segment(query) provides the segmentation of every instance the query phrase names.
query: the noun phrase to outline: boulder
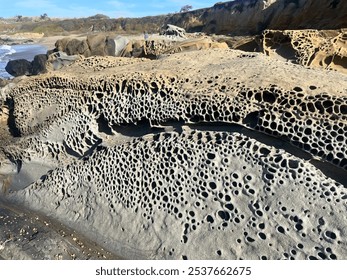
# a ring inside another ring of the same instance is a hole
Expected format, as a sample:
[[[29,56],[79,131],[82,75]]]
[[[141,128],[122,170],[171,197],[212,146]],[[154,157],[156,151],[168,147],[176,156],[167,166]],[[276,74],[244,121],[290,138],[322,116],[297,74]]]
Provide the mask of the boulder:
[[[168,24],[167,24],[163,30],[162,30],[160,34],[163,35],[169,36],[173,36],[177,37],[186,38],[186,33],[185,29],[182,28],[174,25]]]
[[[48,57],[47,64],[48,62],[48,67],[52,69],[53,70],[58,70],[62,68],[71,64],[77,60],[82,56],[78,55],[68,55],[65,53],[61,51],[50,54]]]
[[[88,57],[95,55],[102,56],[115,56],[116,48],[115,40],[103,34],[98,34],[94,35],[89,35],[86,40],[80,40],[73,38],[74,39],[69,38],[65,38],[57,41],[55,45],[56,51],[60,51],[64,52],[68,55],[82,55]],[[123,43],[120,45],[124,45],[124,41]]]
[[[45,73],[47,72],[46,65],[47,59],[47,55],[45,54],[40,54],[35,56],[33,61],[29,63],[29,61],[24,59],[20,59],[9,61],[5,68],[6,71],[11,75],[15,77],[26,75],[36,75],[40,74]]]
[[[99,34],[95,35],[92,35],[88,36],[86,41],[88,45],[91,52],[91,55],[108,56],[114,56],[115,54],[115,41],[108,36],[102,35],[104,34]]]
[[[72,39],[70,38],[62,38],[64,39],[60,39],[56,41],[55,46],[55,50],[58,51],[65,51],[67,43]]]
[[[116,36],[115,40],[114,38],[115,46],[115,53],[114,55],[116,56],[120,56],[122,51],[126,47],[129,42],[129,41],[126,37],[120,36]]]
[[[46,66],[47,58],[48,58],[46,54],[39,54],[34,57],[34,59],[31,64],[31,75],[36,75],[40,74],[48,72],[47,71]]]
[[[15,77],[21,76],[24,75],[30,75],[31,71],[31,64],[28,60],[24,59],[19,59],[15,60],[12,60],[8,62],[5,68],[6,71],[11,75]]]
[[[89,53],[89,49],[88,45],[85,40],[81,41],[77,39],[73,39],[69,41],[68,41],[66,45],[64,50],[61,50],[67,53],[67,55],[74,55],[81,54],[83,55],[87,53],[88,55]]]

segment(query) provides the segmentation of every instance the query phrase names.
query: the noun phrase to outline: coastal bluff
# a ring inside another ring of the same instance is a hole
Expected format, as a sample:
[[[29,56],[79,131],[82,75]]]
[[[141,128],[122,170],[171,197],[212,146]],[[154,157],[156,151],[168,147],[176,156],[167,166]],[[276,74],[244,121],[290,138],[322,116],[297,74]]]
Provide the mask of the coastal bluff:
[[[0,162],[1,187],[6,194],[1,199],[48,216],[80,233],[117,255],[130,259],[346,259],[346,210],[347,130],[347,76],[335,71],[316,68],[306,68],[301,65],[275,59],[264,54],[214,48],[162,55],[156,59],[92,56],[80,59],[62,69],[37,76],[20,78],[1,89],[3,127],[7,128],[6,144],[1,147]]]
[[[342,0],[236,0],[234,1],[218,2],[211,7],[191,11],[183,13],[173,12],[170,14],[155,16],[150,16],[139,18],[110,18],[106,16],[100,15],[79,19],[49,20],[37,22],[30,21],[18,22],[10,21],[0,25],[0,31],[24,33],[30,32],[43,33],[47,36],[66,33],[106,32],[115,31],[121,33],[136,33],[143,32],[158,33],[163,25],[172,24],[183,28],[188,32],[203,32],[209,34],[239,35],[242,36],[259,34],[266,29],[278,30],[295,29],[317,29],[321,30],[346,28],[347,2]]]

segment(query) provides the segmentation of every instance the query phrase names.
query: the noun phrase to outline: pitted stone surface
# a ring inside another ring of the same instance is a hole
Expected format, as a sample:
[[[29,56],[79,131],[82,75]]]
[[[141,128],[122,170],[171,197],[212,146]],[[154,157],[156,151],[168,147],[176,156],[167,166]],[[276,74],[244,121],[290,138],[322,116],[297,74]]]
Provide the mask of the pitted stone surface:
[[[210,258],[253,259],[268,258],[272,259],[343,258],[345,250],[345,231],[340,225],[346,223],[345,208],[346,191],[342,185],[327,178],[310,164],[290,155],[282,150],[277,150],[237,133],[222,133],[195,131],[185,131],[181,133],[165,133],[140,139],[111,148],[103,148],[84,160],[55,170],[43,180],[16,194],[16,199],[33,205],[35,209],[49,211],[67,223],[76,223],[83,231],[97,233],[112,249],[117,250],[128,244],[134,248],[132,253],[149,258]],[[50,201],[50,205],[44,206],[44,201]],[[112,241],[115,234],[117,242]]]
[[[169,40],[166,38],[162,39],[134,41],[129,42],[127,46],[123,50],[119,56],[126,57],[138,57],[157,58],[161,55],[166,54],[170,54],[183,52],[200,50],[209,49],[227,49],[228,45],[225,43],[220,43],[215,41],[208,37],[203,37],[199,38],[192,38],[181,40]]]
[[[11,179],[28,173],[34,163],[45,162],[45,168],[31,172],[25,189],[10,192],[9,199],[26,205],[31,208],[51,215],[79,231],[87,232],[89,238],[108,246],[119,255],[128,258],[185,258],[266,259],[345,258],[345,228],[346,186],[347,152],[346,99],[347,79],[345,75],[331,71],[307,69],[299,65],[273,60],[265,55],[245,53],[240,51],[211,49],[163,56],[157,60],[99,57],[80,60],[63,70],[27,79],[1,89],[3,98],[12,102],[10,115],[20,137],[9,145],[2,147],[0,172],[7,189]],[[296,146],[296,154],[273,147],[280,140]],[[341,177],[328,178],[325,168],[340,170]],[[274,144],[265,144],[259,135],[270,135]],[[320,161],[325,167],[320,170],[312,164]],[[221,124],[231,128],[222,132]],[[196,124],[203,127],[194,130]]]
[[[16,105],[14,111],[16,126],[23,135],[28,135],[42,125],[47,127],[51,122],[73,110],[82,110],[96,119],[103,120],[110,130],[122,124],[134,124],[147,119],[153,126],[171,120],[182,120],[188,123],[205,122],[215,122],[236,123],[279,137],[284,136],[294,145],[320,158],[328,161],[344,169],[347,168],[346,155],[347,151],[345,138],[346,138],[347,99],[339,89],[346,90],[342,87],[329,88],[305,81],[299,81],[288,88],[286,81],[273,83],[260,82],[264,84],[251,85],[245,78],[251,78],[255,82],[260,79],[259,74],[251,75],[216,64],[208,66],[214,70],[218,70],[214,76],[196,76],[185,74],[174,75],[165,69],[159,74],[160,69],[144,72],[152,65],[160,64],[143,59],[136,64],[123,65],[124,68],[143,67],[142,71],[135,70],[127,73],[121,73],[122,66],[109,75],[101,74],[83,78],[78,76],[59,74],[34,79],[29,85],[18,86],[10,91]],[[253,71],[262,67],[270,66],[275,72],[275,67],[261,55],[243,53],[226,50],[224,55],[231,56],[229,63],[237,63],[252,64]],[[285,71],[300,72],[297,66],[280,63]],[[31,105],[33,93],[37,99],[35,110],[27,110]],[[85,70],[86,65],[81,62],[76,64],[76,72]],[[323,73],[308,70],[307,75],[314,73],[326,79]],[[340,84],[347,80],[342,74]],[[120,63],[123,59],[114,59]],[[194,70],[199,73],[203,70]],[[96,66],[90,66],[93,70]]]
[[[325,69],[333,69],[347,74],[347,29],[337,30],[325,30],[321,31],[311,29],[313,30],[265,30],[263,34],[263,50],[265,54],[272,56],[284,57],[284,58],[295,61],[305,66],[321,67]]]

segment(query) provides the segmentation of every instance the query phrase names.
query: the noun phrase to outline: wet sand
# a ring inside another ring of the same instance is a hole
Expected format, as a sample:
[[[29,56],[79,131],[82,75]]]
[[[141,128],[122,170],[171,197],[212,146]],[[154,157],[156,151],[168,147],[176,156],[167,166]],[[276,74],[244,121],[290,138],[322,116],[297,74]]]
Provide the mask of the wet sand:
[[[0,259],[39,259],[72,260],[77,259],[81,260],[94,259],[114,260],[122,258],[111,253],[92,242],[88,240],[82,235],[51,219],[32,212],[24,208],[9,204],[0,199]]]

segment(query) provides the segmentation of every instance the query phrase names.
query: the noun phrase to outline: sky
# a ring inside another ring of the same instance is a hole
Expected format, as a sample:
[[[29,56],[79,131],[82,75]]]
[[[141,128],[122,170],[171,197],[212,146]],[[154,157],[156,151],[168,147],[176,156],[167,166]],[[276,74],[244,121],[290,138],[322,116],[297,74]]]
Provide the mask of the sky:
[[[26,16],[39,16],[46,13],[49,17],[61,17],[66,18],[85,17],[92,16],[96,14],[103,14],[112,18],[127,17],[141,17],[149,15],[157,15],[178,12],[182,6],[189,4],[195,9],[210,7],[214,5],[219,0],[134,0],[52,0],[0,0],[0,17],[7,18],[19,15]]]

